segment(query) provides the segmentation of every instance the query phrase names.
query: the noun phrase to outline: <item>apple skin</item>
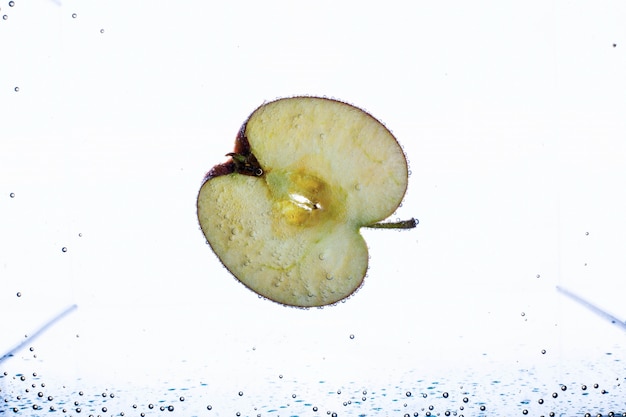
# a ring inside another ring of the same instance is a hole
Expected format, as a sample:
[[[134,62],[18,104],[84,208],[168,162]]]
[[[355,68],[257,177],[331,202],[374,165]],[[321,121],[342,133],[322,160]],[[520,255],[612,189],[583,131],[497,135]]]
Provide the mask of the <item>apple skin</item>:
[[[226,162],[217,165],[208,172],[198,195],[197,206],[198,219],[207,241],[222,263],[239,281],[258,294],[281,304],[300,307],[322,306],[336,303],[349,296],[361,286],[367,270],[368,260],[367,246],[359,231],[361,227],[372,225],[388,217],[397,209],[406,191],[408,176],[406,159],[402,150],[393,136],[380,122],[364,111],[348,104],[330,99],[311,97],[292,97],[266,103],[255,110],[241,128],[236,138],[234,151]]]

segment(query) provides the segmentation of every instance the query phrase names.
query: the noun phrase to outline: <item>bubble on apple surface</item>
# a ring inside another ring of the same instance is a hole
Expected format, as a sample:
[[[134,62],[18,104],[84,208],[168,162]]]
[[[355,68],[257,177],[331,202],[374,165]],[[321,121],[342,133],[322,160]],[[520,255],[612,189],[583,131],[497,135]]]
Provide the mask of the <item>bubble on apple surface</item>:
[[[384,228],[414,227],[416,223],[379,223],[395,211],[405,194],[408,178],[407,165],[403,150],[389,131],[377,120],[360,109],[338,101],[311,97],[296,97],[263,104],[252,113],[239,131],[229,160],[212,168],[207,175],[198,196],[198,218],[207,241],[225,267],[244,285],[266,298],[286,305],[310,307],[337,303],[354,293],[366,275],[368,259],[367,247],[359,231],[361,227]],[[233,224],[248,237],[244,239],[234,237]],[[317,136],[324,139],[324,147],[309,138]],[[329,283],[328,275],[338,278]],[[248,262],[241,261],[243,255],[247,255]]]

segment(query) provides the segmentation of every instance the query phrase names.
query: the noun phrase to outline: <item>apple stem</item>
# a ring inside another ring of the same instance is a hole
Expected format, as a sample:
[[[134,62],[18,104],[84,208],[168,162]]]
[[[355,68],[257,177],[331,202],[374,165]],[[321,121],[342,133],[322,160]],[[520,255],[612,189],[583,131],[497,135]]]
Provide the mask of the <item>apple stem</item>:
[[[420,221],[414,218],[410,218],[412,219],[394,222],[381,222],[367,225],[363,227],[378,229],[408,229],[415,228]]]

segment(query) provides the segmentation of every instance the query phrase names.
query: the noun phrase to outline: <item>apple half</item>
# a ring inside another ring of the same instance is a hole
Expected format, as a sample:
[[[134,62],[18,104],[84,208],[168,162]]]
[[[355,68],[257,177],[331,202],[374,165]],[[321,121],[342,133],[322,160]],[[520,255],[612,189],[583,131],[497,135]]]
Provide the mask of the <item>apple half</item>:
[[[407,187],[408,173],[404,152],[388,129],[368,113],[351,105],[331,99],[311,97],[292,97],[266,103],[257,108],[242,126],[236,138],[234,152],[227,154],[229,160],[212,168],[205,177],[197,198],[197,214],[201,228],[209,244],[224,266],[243,284],[261,296],[282,304],[301,307],[323,306],[336,303],[352,294],[362,283],[368,267],[368,249],[360,231],[361,227],[388,228],[410,228],[415,226],[416,220],[393,223],[378,223],[393,213],[401,203]]]

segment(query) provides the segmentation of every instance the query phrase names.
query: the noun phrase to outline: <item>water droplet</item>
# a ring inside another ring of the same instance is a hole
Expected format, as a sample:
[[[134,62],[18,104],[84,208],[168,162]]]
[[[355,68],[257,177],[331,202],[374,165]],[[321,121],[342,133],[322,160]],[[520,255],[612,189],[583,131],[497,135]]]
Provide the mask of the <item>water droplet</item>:
[[[14,198],[15,197],[15,193],[12,192],[9,194],[10,198]]]
[[[62,252],[66,253],[64,252],[67,252],[67,248],[66,247],[62,247],[61,251],[62,249]]]
[[[77,16],[76,12],[75,14],[74,12],[72,15],[72,18],[76,18]]]

